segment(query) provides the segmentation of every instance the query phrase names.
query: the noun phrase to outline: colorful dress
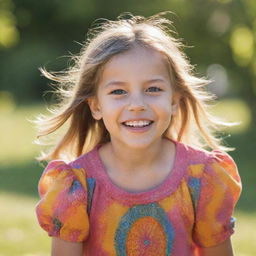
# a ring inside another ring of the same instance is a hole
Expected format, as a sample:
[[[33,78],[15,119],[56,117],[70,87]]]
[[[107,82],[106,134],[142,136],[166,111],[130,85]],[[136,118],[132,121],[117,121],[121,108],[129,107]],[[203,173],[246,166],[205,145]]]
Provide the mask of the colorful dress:
[[[228,154],[217,151],[209,152],[197,149],[175,141],[176,147],[176,154],[173,168],[165,180],[159,185],[147,191],[136,193],[127,191],[114,184],[110,179],[100,158],[98,150],[100,145],[88,153],[83,155],[74,161],[67,164],[60,160],[51,161],[44,171],[39,182],[39,192],[41,199],[35,208],[40,226],[47,231],[50,236],[58,237],[67,241],[84,243],[84,255],[97,256],[126,256],[183,256],[200,255],[200,248],[215,246],[229,238],[234,231],[234,220],[232,213],[241,191],[240,179],[235,163]]]

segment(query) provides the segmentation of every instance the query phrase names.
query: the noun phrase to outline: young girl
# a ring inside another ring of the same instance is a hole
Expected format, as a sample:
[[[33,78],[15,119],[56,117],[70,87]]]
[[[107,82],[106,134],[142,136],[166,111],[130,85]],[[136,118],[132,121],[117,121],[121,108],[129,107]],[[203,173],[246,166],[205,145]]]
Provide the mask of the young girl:
[[[75,63],[66,73],[54,74],[42,70],[43,74],[62,85],[58,92],[62,97],[62,103],[52,117],[38,120],[41,129],[38,136],[47,135],[55,131],[68,121],[68,129],[56,147],[41,159],[52,160],[45,169],[39,182],[39,192],[41,199],[35,208],[40,225],[52,237],[52,255],[88,255],[92,256],[115,255],[123,256],[127,255],[164,256],[216,255],[227,256],[233,255],[230,239],[234,226],[233,209],[240,195],[241,184],[235,163],[220,144],[220,140],[214,136],[219,124],[209,114],[206,109],[206,102],[212,98],[201,88],[210,81],[193,76],[191,66],[181,50],[181,43],[170,35],[168,28],[169,21],[160,15],[148,18],[138,17],[120,18],[116,21],[109,21],[97,28],[82,50],[80,55],[75,58]],[[206,151],[206,147],[214,151]]]

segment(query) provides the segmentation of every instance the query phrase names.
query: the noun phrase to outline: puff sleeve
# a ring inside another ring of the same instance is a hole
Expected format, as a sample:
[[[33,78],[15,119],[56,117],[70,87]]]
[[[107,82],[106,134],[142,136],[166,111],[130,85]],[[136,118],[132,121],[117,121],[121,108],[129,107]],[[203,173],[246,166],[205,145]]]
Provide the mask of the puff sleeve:
[[[241,192],[241,182],[236,165],[232,158],[228,154],[216,151],[215,151],[214,157],[210,157],[210,158],[205,165],[205,168],[201,179],[199,199],[196,211],[196,220],[194,228],[193,237],[194,241],[201,247],[210,247],[218,245],[228,239],[234,231],[234,222],[235,220],[232,216],[233,211]]]
[[[47,232],[49,236],[54,236],[70,242],[82,242],[87,238],[89,230],[89,224],[87,212],[87,190],[85,172],[83,169],[77,168],[72,168],[67,164],[58,160],[56,160],[49,163],[45,169],[39,181],[38,188],[40,199],[36,206],[36,213],[40,226]]]

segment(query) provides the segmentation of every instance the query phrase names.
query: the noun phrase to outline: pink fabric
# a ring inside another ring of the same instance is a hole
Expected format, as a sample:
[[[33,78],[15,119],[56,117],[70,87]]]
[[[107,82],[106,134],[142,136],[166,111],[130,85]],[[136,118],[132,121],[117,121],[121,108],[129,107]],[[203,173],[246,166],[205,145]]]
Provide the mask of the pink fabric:
[[[57,161],[51,162],[45,170],[39,183],[39,190],[41,198],[36,209],[40,225],[51,235],[57,236],[65,240],[74,242],[79,241],[84,241],[84,255],[160,255],[184,256],[199,255],[200,247],[207,247],[217,245],[225,240],[234,232],[232,214],[235,205],[240,195],[241,187],[239,175],[235,164],[231,157],[225,153],[219,152],[208,152],[190,147],[176,141],[176,153],[174,165],[170,173],[163,183],[147,191],[136,193],[129,192],[115,185],[110,179],[99,156],[98,147],[68,164]],[[70,213],[75,213],[78,219],[84,220],[80,230],[77,224],[73,228]],[[68,186],[59,191],[54,182],[48,183],[49,178],[58,179]],[[67,169],[72,172],[73,182],[66,183],[67,176],[59,177],[62,172]],[[63,204],[67,209],[67,202],[71,204],[70,209],[76,206],[75,210],[60,214]],[[57,212],[48,211],[58,200],[62,201]],[[81,191],[82,188],[88,196],[81,202],[80,198],[74,195],[84,195]],[[83,178],[88,182],[80,186],[75,181]],[[69,228],[73,235],[76,230],[79,238],[75,240],[74,236],[69,235]],[[73,194],[72,201],[65,199],[65,192],[68,198]],[[65,232],[60,230],[65,226]],[[51,223],[55,219],[55,226]]]

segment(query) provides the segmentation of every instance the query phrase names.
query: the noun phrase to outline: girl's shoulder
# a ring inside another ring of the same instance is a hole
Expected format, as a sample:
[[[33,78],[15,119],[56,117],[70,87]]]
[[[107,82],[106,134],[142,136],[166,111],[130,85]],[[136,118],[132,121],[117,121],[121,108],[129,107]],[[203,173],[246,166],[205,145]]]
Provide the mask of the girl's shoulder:
[[[69,183],[70,180],[78,180],[85,188],[86,186],[85,182],[91,174],[95,174],[95,170],[97,170],[98,163],[96,159],[97,159],[96,154],[97,146],[96,148],[72,161],[66,161],[62,159],[58,159],[52,160],[46,165],[39,180],[38,189],[39,195],[42,196],[46,193],[48,189],[52,187],[56,180],[62,180],[63,184]]]
[[[187,164],[192,164],[190,165],[197,164],[205,164],[210,163],[214,161],[221,162],[226,162],[233,165],[236,165],[235,162],[231,156],[226,152],[218,150],[208,151],[204,149],[189,145],[180,142],[176,142],[177,148],[179,152],[179,153],[178,157]]]
[[[99,159],[99,154],[98,150],[100,146],[101,145],[96,145],[93,149],[86,153],[80,156],[74,160],[68,163],[68,165],[72,168],[79,168],[83,169],[87,177],[97,177],[97,175],[100,175],[100,171],[98,171],[102,168],[103,162],[102,164],[100,157]]]
[[[234,231],[234,218],[232,217],[232,213],[240,195],[242,186],[236,163],[228,153],[216,150],[210,152],[200,149],[182,144],[180,144],[181,165],[182,164],[186,165],[186,174],[185,176],[190,193],[196,218],[193,235],[194,242],[203,247],[209,247],[217,245],[226,240]]]
[[[45,169],[38,183],[38,190],[40,197],[40,199],[36,206],[36,214],[41,227],[48,232],[49,236],[55,236],[67,241],[74,242],[81,242],[88,236],[89,224],[87,213],[88,192],[87,183],[85,177],[85,173],[83,169],[77,167],[73,167],[61,160],[54,160],[49,163]]]
[[[187,171],[187,175],[199,178],[206,176],[229,176],[232,180],[233,178],[236,182],[240,182],[240,177],[238,171],[237,165],[233,159],[228,153],[218,150],[208,151],[178,142],[177,145],[177,162],[184,166]]]
[[[70,162],[66,162],[59,159],[50,161],[44,170],[40,178],[38,185],[38,191],[40,196],[40,200],[36,206],[36,212],[39,223],[43,229],[47,231],[50,236],[55,236],[67,241],[74,242],[79,242],[83,241],[88,237],[89,227],[88,213],[90,210],[92,198],[92,192],[94,189],[94,180],[89,178],[87,170],[91,169],[87,167],[93,166],[94,162],[94,150]]]

